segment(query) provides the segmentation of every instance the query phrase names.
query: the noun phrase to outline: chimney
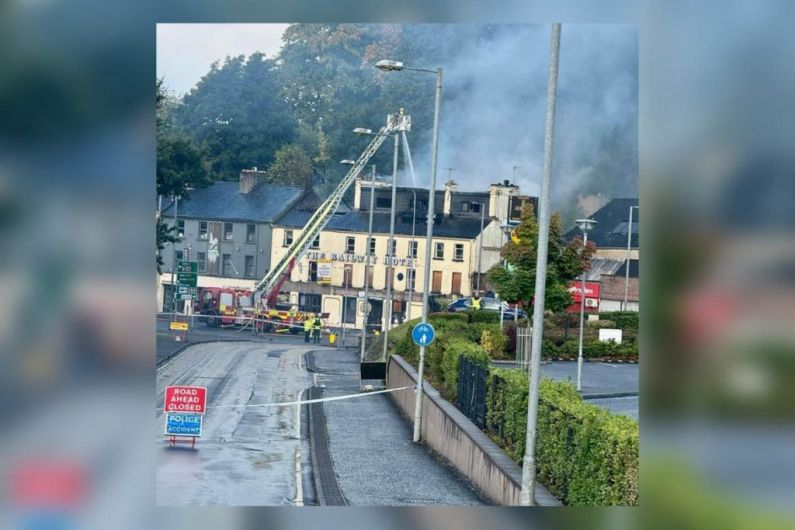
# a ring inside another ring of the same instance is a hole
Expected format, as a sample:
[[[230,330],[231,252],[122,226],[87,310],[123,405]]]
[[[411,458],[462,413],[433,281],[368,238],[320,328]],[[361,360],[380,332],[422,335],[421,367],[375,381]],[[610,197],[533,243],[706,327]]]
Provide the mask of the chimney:
[[[239,192],[242,194],[246,194],[250,192],[263,182],[265,181],[266,173],[265,171],[259,171],[256,166],[249,170],[245,169],[240,171],[239,180]]]
[[[444,216],[450,216],[452,207],[452,195],[458,187],[457,183],[453,180],[449,180],[445,183],[444,194],[444,203],[443,212]]]
[[[511,184],[509,180],[505,179],[502,183],[498,183],[490,185],[489,190],[489,208],[488,212],[490,216],[498,219],[499,221],[504,222],[509,218],[510,208],[510,197],[518,195],[519,191],[518,186]]]

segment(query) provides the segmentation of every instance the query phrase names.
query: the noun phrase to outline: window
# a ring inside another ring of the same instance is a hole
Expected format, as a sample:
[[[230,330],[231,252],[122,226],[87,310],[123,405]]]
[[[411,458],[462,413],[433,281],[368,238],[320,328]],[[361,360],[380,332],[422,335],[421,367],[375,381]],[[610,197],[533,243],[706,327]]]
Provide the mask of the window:
[[[389,197],[377,197],[375,203],[376,201],[376,208],[386,209],[390,209],[391,207],[391,198]]]
[[[314,249],[319,249],[320,247],[320,243],[319,234],[313,241],[311,245],[311,248]]]
[[[366,266],[366,279],[368,288],[373,288],[373,280],[374,270],[372,266],[368,266],[367,268]]]
[[[185,229],[185,221],[183,220],[178,220],[177,223],[177,234],[180,238],[184,237]]]
[[[469,207],[471,212],[480,213],[481,211],[481,203],[471,203]]]
[[[406,280],[406,289],[410,291],[416,291],[416,270],[412,269],[407,271]]]
[[[224,276],[228,276],[232,274],[232,263],[230,254],[222,254],[222,273]]]
[[[369,253],[370,255],[374,255],[376,251],[376,239],[374,238],[369,238]]]
[[[206,270],[206,253],[204,252],[197,252],[197,270],[200,272],[205,272]]]
[[[347,237],[346,238],[346,253],[353,254],[355,251],[355,237],[349,237],[351,236]]]
[[[468,201],[464,201],[461,205],[463,213],[464,212],[469,212],[470,210],[470,204]]]
[[[455,244],[454,255],[454,261],[463,261],[464,259],[464,245],[462,244]]]
[[[417,258],[418,254],[418,241],[410,241],[409,244],[409,248],[408,257],[411,258]]]
[[[321,303],[322,295],[318,294],[309,294],[299,293],[299,301],[298,305],[300,311],[308,312],[317,313],[321,311]]]
[[[207,239],[208,235],[208,222],[206,221],[199,221],[199,232],[198,239],[203,240]]]
[[[309,281],[312,282],[316,282],[318,278],[318,271],[317,262],[315,261],[310,261],[309,264]]]
[[[233,223],[224,223],[224,239],[225,241],[229,241],[233,240]]]
[[[184,254],[182,250],[177,250],[175,253],[176,258],[177,262],[182,261],[183,261],[184,257]]]
[[[254,224],[247,224],[246,227],[246,242],[249,243],[254,243],[256,240],[256,225]]]
[[[254,277],[254,256],[247,255],[245,256],[244,271],[245,277],[251,278]]]
[[[436,242],[435,244],[435,248],[434,259],[441,260],[445,259],[444,258],[444,243],[442,242]]]
[[[397,241],[398,240],[394,239],[392,241],[392,251],[391,256],[393,257],[397,255]]]
[[[289,247],[293,242],[293,230],[286,230],[284,231],[283,240],[283,247]]]

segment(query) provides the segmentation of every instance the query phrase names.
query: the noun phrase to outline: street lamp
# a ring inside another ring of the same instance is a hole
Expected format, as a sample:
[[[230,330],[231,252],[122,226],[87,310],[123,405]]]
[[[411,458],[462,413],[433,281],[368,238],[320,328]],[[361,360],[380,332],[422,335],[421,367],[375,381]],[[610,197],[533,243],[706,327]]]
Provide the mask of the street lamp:
[[[633,218],[633,209],[639,209],[639,206],[630,206],[629,211],[629,221],[627,229],[627,246],[625,278],[625,288],[623,304],[623,310],[626,311],[628,303],[629,274],[630,264],[631,241]]]
[[[584,312],[586,297],[586,275],[584,271],[582,274],[581,287],[579,338],[577,374],[577,391],[581,391],[582,381],[583,353]],[[597,221],[590,219],[579,219],[575,221],[577,225],[583,233],[583,252],[587,247],[588,232],[592,230]]]
[[[370,129],[366,128],[353,128],[353,133],[360,135],[372,135],[373,133],[374,132]]]
[[[485,207],[485,203],[478,203],[480,206],[481,216],[478,257],[478,266],[477,289],[479,295],[481,283],[480,285],[482,271],[482,259],[483,237],[484,223]]]
[[[427,323],[429,304],[430,277],[431,263],[431,251],[433,232],[435,189],[438,157],[439,121],[443,72],[442,67],[435,70],[405,67],[402,62],[391,60],[381,60],[376,63],[376,67],[383,71],[389,71],[410,70],[433,73],[436,75],[436,82],[433,131],[431,179],[429,189],[426,241],[426,248],[424,264],[422,322]],[[418,380],[415,401],[415,413],[413,429],[413,442],[419,442],[420,431],[423,385],[425,347],[421,345],[418,372]]]
[[[340,161],[340,163],[344,165],[354,165],[355,163],[355,161],[349,159],[345,159]]]
[[[415,272],[414,263],[416,256],[413,252],[415,245],[416,206],[416,192],[412,187],[410,190],[413,195],[412,224],[412,228],[411,241],[409,249],[409,257],[410,261],[409,272],[414,273]],[[408,302],[406,318],[407,321],[411,320],[411,308],[413,299],[414,283],[414,276],[413,273],[407,280],[409,288]]]
[[[395,133],[394,137],[393,168],[391,194],[390,229],[387,250],[387,270],[386,295],[387,307],[385,313],[385,320],[383,346],[383,356],[385,363],[387,359],[388,338],[393,316],[393,294],[394,272],[394,253],[395,241],[394,237],[395,225],[396,197],[396,185],[398,166],[399,144],[399,134]]]

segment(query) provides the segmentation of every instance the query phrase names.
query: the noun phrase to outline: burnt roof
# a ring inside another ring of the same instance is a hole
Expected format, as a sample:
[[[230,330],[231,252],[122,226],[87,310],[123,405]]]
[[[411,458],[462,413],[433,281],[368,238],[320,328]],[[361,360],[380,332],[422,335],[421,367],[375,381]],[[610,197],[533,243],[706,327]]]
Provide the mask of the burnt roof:
[[[611,201],[589,217],[598,222],[588,235],[589,242],[593,241],[598,248],[627,248],[627,232],[629,217],[629,207],[638,205],[638,198],[618,198]],[[634,209],[633,216],[631,242],[631,248],[635,249],[639,248],[639,209]],[[566,240],[583,235],[579,228],[575,226],[566,233]]]

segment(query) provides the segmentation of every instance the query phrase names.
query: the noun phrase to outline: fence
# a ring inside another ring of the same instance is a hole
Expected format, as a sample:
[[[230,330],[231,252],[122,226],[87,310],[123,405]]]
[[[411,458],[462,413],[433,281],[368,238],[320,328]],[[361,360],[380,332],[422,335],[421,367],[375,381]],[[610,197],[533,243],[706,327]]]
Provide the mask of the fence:
[[[458,379],[457,397],[458,407],[467,417],[481,429],[485,429],[486,417],[486,402],[488,369],[481,367],[462,356],[460,359]]]

